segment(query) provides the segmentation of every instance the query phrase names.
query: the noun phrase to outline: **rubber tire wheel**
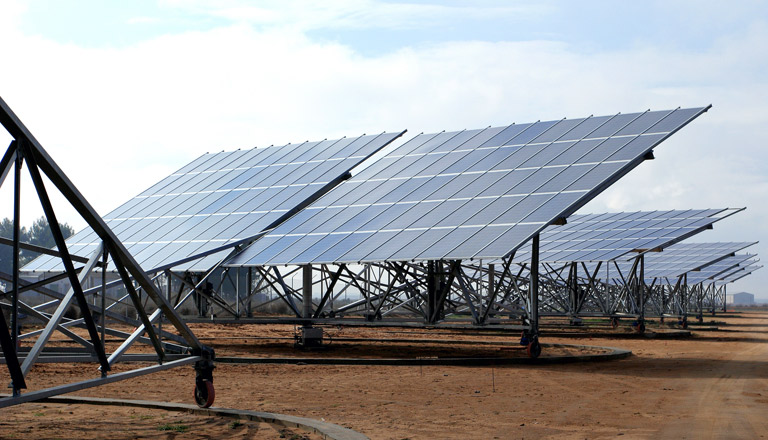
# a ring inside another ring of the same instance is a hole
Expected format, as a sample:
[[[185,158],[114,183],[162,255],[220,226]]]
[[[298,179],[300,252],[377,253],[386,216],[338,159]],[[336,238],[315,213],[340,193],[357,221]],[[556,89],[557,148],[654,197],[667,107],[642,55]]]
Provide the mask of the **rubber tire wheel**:
[[[539,340],[534,340],[534,341],[528,344],[527,347],[527,353],[529,357],[534,359],[538,358],[541,353],[542,350],[541,345],[538,341]]]
[[[639,323],[637,326],[637,332],[641,334],[644,334],[646,330],[646,327],[644,323]]]
[[[688,328],[688,324],[687,320],[683,320],[682,323],[682,327],[683,329],[687,329]]]
[[[611,327],[612,329],[616,329],[617,328],[619,324],[619,320],[616,318],[612,318],[611,321]]]
[[[213,403],[215,399],[215,391],[213,383],[207,380],[206,380],[196,383],[194,394],[194,398],[197,405],[202,408],[209,408]]]

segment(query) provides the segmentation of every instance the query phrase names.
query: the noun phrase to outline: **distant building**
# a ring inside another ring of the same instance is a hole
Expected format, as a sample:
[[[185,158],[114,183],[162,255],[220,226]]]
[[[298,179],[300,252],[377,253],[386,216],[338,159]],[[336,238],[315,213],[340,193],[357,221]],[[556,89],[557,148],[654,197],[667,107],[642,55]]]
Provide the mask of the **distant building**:
[[[734,305],[750,305],[755,304],[755,299],[754,294],[749,293],[745,292],[730,294],[727,295],[727,303]]]

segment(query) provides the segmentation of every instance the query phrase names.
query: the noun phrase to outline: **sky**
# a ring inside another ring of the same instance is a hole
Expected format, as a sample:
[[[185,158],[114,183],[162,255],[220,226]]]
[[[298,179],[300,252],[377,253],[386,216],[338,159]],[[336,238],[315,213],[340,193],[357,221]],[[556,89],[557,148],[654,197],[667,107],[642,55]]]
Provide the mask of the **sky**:
[[[99,213],[105,214],[203,153],[409,129],[409,134],[477,128],[545,120],[711,105],[712,109],[656,148],[654,161],[646,161],[579,212],[593,212],[736,207],[748,208],[690,241],[761,241],[748,251],[765,255],[768,250],[768,150],[768,2],[764,1],[460,1],[357,1],[135,0],[130,2],[95,0],[4,0],[0,12],[0,96],[9,104]],[[747,291],[768,302],[768,268],[728,286],[729,293]],[[25,177],[22,224],[31,224],[42,212]],[[60,220],[80,229],[86,223],[59,198],[53,198]],[[10,179],[0,189],[0,217],[13,217]],[[8,144],[12,138],[0,128],[0,143]]]

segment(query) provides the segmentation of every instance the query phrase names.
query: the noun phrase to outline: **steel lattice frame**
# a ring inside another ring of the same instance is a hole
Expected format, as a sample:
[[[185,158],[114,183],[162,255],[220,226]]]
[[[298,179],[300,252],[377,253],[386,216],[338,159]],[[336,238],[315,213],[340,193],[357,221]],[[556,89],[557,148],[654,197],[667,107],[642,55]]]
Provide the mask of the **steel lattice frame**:
[[[93,208],[6,103],[0,98],[0,122],[14,139],[0,161],[0,186],[13,169],[14,199],[14,234],[10,244],[13,248],[13,274],[5,274],[3,278],[11,283],[10,291],[0,293],[0,299],[10,295],[10,304],[4,304],[10,311],[10,330],[3,313],[0,313],[0,338],[4,360],[10,373],[13,396],[0,400],[0,408],[130,378],[183,365],[194,364],[197,373],[196,386],[196,399],[203,407],[213,402],[212,376],[214,351],[202,345],[152,279],[139,265]],[[59,227],[51,227],[57,250],[44,250],[20,242],[21,174],[24,165],[28,170],[49,225],[59,225],[42,176],[46,177],[98,235],[102,242],[87,259],[71,255]],[[98,362],[101,377],[47,389],[20,394],[27,386],[26,376],[37,362],[73,362],[77,361]],[[66,278],[71,286],[64,295],[45,288],[50,280],[40,283],[25,283],[19,276],[19,254],[22,247],[58,257],[65,269],[58,279]],[[100,266],[104,275],[109,257],[121,279],[111,284],[122,284],[128,294],[115,303],[128,300],[138,319],[131,320],[110,312],[105,302],[107,285],[103,276],[103,285],[88,289],[84,289],[84,280]],[[117,362],[130,356],[125,353],[137,340],[147,343],[155,349],[153,355],[141,355],[132,358],[157,363],[152,366],[109,375],[111,367]],[[44,329],[24,336],[37,337],[29,352],[19,352],[19,310],[44,324]],[[63,354],[49,351],[52,334],[57,331],[83,346],[82,350]],[[20,294],[29,290],[42,291],[54,300],[34,307],[21,301]],[[135,330],[131,333],[108,330],[104,322],[107,317],[134,326]],[[111,354],[105,351],[105,335],[109,331],[110,336],[120,337],[123,341],[120,347]],[[81,319],[66,319],[65,313],[75,300],[82,315]],[[155,310],[150,316],[147,306],[142,300],[140,292],[152,301]],[[163,331],[160,320],[161,316],[171,324],[175,333]],[[87,338],[83,338],[71,330],[74,326],[87,328]],[[89,304],[88,298],[101,293],[101,305]],[[75,263],[84,263],[76,268]]]

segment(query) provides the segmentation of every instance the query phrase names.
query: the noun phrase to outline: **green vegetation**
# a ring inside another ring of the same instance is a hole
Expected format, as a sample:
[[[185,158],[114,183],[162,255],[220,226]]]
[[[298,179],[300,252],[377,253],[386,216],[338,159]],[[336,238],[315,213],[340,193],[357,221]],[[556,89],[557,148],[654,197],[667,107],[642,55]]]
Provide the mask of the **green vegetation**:
[[[20,241],[31,244],[47,248],[51,248],[55,246],[54,238],[46,218],[43,216],[34,221],[32,225],[28,230],[25,226],[20,228]],[[0,245],[0,271],[11,274],[13,266],[13,255],[12,246]],[[14,229],[13,220],[6,218],[0,221],[0,236],[9,239],[13,239]],[[39,254],[26,250],[21,250],[20,255],[20,265],[22,266],[32,260]],[[74,234],[74,229],[66,223],[58,225],[65,239]]]
[[[157,416],[152,415],[148,415],[144,414],[146,415],[131,415],[130,417],[131,419],[148,420],[156,418]]]
[[[230,429],[235,429],[243,425],[243,423],[238,420],[235,420],[229,424]]]
[[[189,426],[188,425],[169,423],[159,425],[158,430],[163,431],[171,431],[183,433],[188,431],[189,430]]]

